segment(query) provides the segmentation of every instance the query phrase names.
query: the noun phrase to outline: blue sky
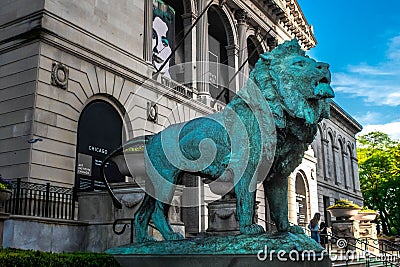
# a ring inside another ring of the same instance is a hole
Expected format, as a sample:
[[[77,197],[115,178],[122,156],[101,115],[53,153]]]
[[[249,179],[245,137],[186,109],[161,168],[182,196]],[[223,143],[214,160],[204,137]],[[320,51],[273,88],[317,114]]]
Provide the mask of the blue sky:
[[[309,24],[313,25],[316,38],[318,43],[316,47],[311,49],[307,54],[318,60],[329,63],[332,74],[332,86],[336,94],[335,101],[348,113],[363,125],[364,129],[362,133],[377,130],[387,133],[393,138],[400,139],[400,1],[396,0],[383,1],[361,0],[339,0],[333,1],[297,0]]]

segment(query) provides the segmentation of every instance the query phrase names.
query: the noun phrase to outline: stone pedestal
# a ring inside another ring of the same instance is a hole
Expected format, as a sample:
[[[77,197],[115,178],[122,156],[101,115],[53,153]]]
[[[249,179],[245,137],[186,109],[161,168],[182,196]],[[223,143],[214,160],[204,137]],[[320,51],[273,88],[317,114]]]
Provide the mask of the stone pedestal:
[[[161,255],[113,255],[122,267],[134,267],[138,266],[149,267],[162,267],[166,266],[183,267],[201,267],[205,266],[222,267],[240,267],[244,266],[259,267],[266,267],[264,266],[273,267],[332,267],[332,263],[328,255],[323,256],[317,255],[318,260],[304,260],[294,261],[287,257],[281,257],[278,259],[276,255],[269,259],[262,261],[258,260],[257,255],[242,255],[237,255]]]
[[[222,198],[222,199],[212,202],[208,203],[208,226],[207,233],[214,235],[218,235],[222,236],[240,234],[239,223],[236,214],[236,204],[237,200],[234,198],[230,199],[226,199]],[[254,217],[254,221],[257,222],[257,217],[258,203],[256,203],[255,208]]]
[[[216,266],[220,267],[233,266],[251,266],[288,267],[292,266],[303,267],[319,267],[332,266],[329,256],[324,252],[321,246],[304,234],[280,233],[274,234],[247,235],[227,236],[218,236],[198,237],[189,239],[172,241],[149,242],[113,248],[106,251],[106,253],[112,254],[123,267],[144,266],[150,266],[154,267],[159,266],[188,266],[192,267],[199,266]]]
[[[8,213],[0,212],[0,248],[4,247],[3,246],[3,237],[4,227],[4,223],[10,216],[10,214]]]
[[[355,250],[357,243],[356,245],[355,239],[357,239],[360,237],[359,232],[359,222],[355,220],[335,220],[337,221],[332,221],[332,234],[341,238],[345,239],[349,246],[348,249],[351,250]],[[345,247],[338,247],[339,249],[343,249]],[[339,244],[335,243],[334,246],[335,246]]]
[[[120,210],[114,207],[112,203],[112,200],[107,191],[100,191],[84,192],[78,193],[79,208],[78,209],[78,220],[87,222],[102,223],[111,223],[118,218],[132,218],[144,196],[144,191],[134,181],[129,183],[114,184],[113,187],[114,192],[117,197],[123,204],[123,208]]]
[[[378,255],[379,253],[379,243],[377,237],[376,223],[366,222],[360,222],[359,225],[359,233],[360,239],[365,240],[363,241],[368,242],[368,251],[374,254],[374,255]]]
[[[232,199],[226,200],[221,199],[213,202],[208,203],[208,227],[207,232],[214,235],[234,235],[240,233],[239,228],[239,224],[237,220],[236,213],[236,199]]]

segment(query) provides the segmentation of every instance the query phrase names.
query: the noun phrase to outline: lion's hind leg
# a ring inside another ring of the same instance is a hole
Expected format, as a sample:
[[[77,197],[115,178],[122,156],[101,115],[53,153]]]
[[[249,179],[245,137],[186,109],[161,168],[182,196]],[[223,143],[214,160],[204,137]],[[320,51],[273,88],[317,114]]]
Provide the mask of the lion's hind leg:
[[[166,240],[175,240],[184,239],[184,238],[180,233],[174,232],[169,222],[168,221],[168,217],[167,217],[169,205],[157,200],[156,202],[155,209],[152,216],[152,219],[157,229],[161,234],[164,238]]]
[[[155,208],[155,204],[156,200],[151,196],[147,194],[145,194],[145,196],[139,208],[136,212],[134,216],[135,234],[137,242],[140,243],[148,241],[154,241],[155,239],[149,236],[148,233],[148,225],[150,221],[151,216]]]

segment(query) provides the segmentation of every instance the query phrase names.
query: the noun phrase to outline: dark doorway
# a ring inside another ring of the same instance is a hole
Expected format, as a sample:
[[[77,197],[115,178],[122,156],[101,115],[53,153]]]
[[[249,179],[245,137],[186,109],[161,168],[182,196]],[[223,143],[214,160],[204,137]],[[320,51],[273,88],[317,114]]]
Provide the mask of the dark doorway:
[[[330,205],[330,198],[327,196],[323,196],[324,213],[325,222],[329,227],[331,224],[331,216],[327,209]]]
[[[91,191],[95,189],[103,189],[103,184],[100,178],[100,165],[107,155],[122,144],[122,133],[123,127],[122,120],[120,116],[113,106],[103,101],[94,101],[85,107],[80,116],[78,126],[78,130],[76,170],[76,188],[80,191]],[[108,164],[105,171],[109,182],[122,182],[126,179],[119,172],[117,168],[114,164]]]
[[[308,212],[307,198],[306,187],[304,179],[301,173],[297,173],[296,178],[295,186],[297,213],[297,225],[305,227],[307,224],[307,210]]]

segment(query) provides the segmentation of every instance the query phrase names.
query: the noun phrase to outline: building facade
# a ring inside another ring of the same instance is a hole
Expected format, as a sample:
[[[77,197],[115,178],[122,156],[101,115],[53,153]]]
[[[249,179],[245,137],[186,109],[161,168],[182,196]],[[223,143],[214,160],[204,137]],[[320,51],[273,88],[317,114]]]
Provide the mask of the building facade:
[[[296,0],[207,1],[203,0],[141,0],[98,1],[56,0],[7,0],[0,11],[0,172],[5,177],[39,183],[50,183],[60,186],[74,187],[81,191],[101,189],[99,166],[107,154],[127,140],[140,135],[157,133],[169,125],[220,111],[244,82],[244,78],[234,76],[237,71],[247,73],[252,69],[260,54],[270,50],[283,41],[296,38],[306,51],[317,44],[312,30]],[[315,141],[305,155],[303,162],[289,178],[289,216],[292,223],[305,225],[315,212],[320,212],[329,220],[324,209],[338,198],[348,198],[358,203],[362,202],[358,177],[357,157],[355,147],[355,135],[362,127],[334,102],[331,106],[331,119],[321,122]],[[197,195],[181,196],[198,202],[198,207],[183,212],[182,218],[188,234],[196,234],[207,229],[207,203],[216,197],[199,177],[194,177],[184,185],[203,185]],[[258,192],[259,210],[259,223],[268,228],[269,216],[261,187]],[[113,165],[107,171],[113,182],[124,183],[128,179],[119,174]]]

